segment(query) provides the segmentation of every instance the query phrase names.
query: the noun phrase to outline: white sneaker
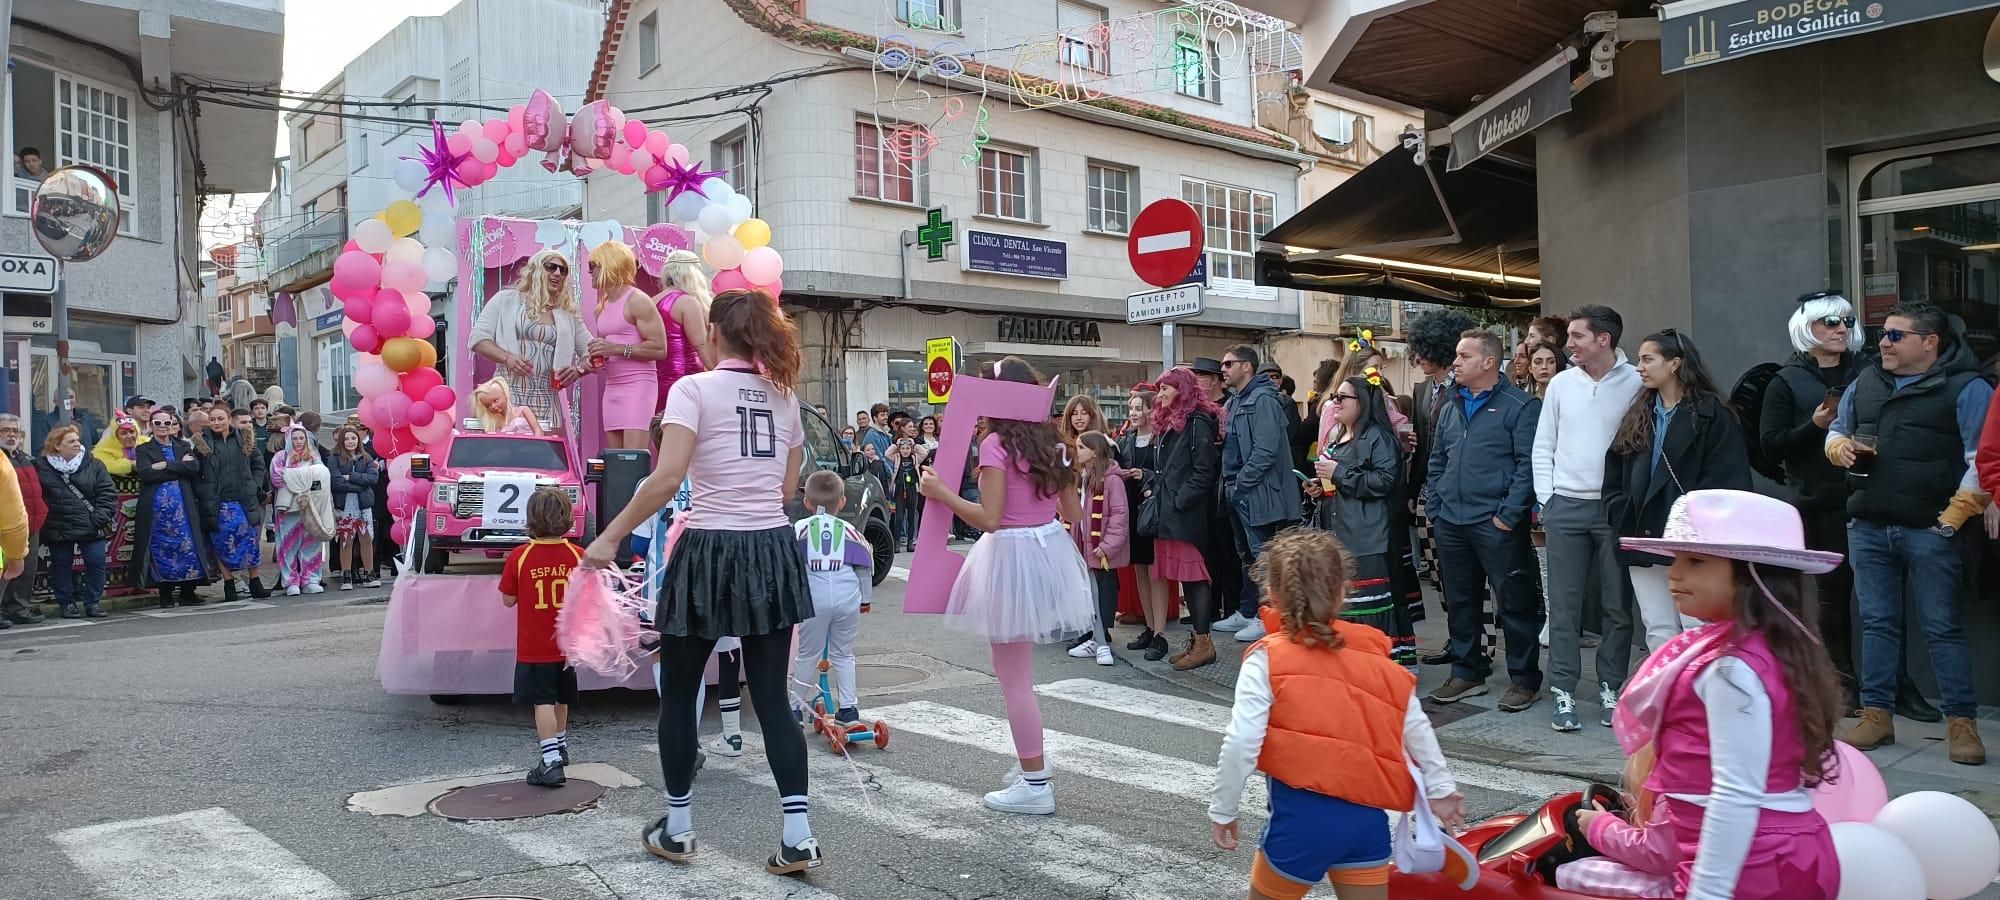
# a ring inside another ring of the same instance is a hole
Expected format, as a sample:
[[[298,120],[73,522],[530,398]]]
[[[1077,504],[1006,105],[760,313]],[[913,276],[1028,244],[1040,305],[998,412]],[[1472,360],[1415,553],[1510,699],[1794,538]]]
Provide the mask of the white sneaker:
[[[1097,655],[1098,647],[1094,639],[1088,639],[1067,651],[1068,655],[1074,658],[1085,659]]]
[[[983,802],[986,807],[997,811],[1033,815],[1049,815],[1055,813],[1055,803],[1052,786],[1046,785],[1040,787],[1030,786],[1024,778],[1017,780],[1007,788],[984,795]]]
[[[1253,642],[1261,639],[1266,636],[1267,632],[1261,620],[1253,620],[1246,626],[1236,631],[1235,640],[1242,642]]]
[[[719,735],[702,746],[706,751],[724,757],[735,758],[743,756],[742,735]]]
[[[1111,647],[1107,645],[1098,645],[1095,650],[1095,659],[1097,664],[1101,666],[1111,666],[1115,664],[1115,658]]]
[[[350,591],[353,589],[354,585],[349,579],[341,579],[339,582],[339,590],[343,592]]]
[[[307,594],[317,594],[325,592],[322,584],[315,582],[305,586],[304,591]]]
[[[301,592],[300,588],[296,585],[292,585],[287,587],[284,592],[286,596],[298,596]]]
[[[1230,632],[1238,631],[1250,625],[1253,620],[1245,618],[1238,612],[1212,624],[1212,630]]]

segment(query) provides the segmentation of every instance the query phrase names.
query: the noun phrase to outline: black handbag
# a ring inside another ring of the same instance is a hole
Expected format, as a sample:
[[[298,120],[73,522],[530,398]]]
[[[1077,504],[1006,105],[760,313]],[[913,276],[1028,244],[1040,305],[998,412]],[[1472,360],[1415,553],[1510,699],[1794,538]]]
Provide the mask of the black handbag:
[[[1132,533],[1140,537],[1157,538],[1159,531],[1160,506],[1161,494],[1153,488],[1157,476],[1149,474],[1141,481],[1141,491],[1144,496],[1132,521],[1131,527]]]

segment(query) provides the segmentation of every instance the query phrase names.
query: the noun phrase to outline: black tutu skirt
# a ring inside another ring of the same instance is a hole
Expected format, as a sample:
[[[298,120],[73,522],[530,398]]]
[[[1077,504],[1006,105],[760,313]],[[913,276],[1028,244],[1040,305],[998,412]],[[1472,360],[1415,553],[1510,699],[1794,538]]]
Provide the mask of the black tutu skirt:
[[[792,527],[784,527],[753,531],[687,529],[679,536],[665,570],[655,622],[662,635],[708,639],[762,635],[779,632],[814,616],[805,563]]]
[[[1389,554],[1374,554],[1356,557],[1341,617],[1348,621],[1377,628],[1391,639],[1391,659],[1405,666],[1415,666],[1416,649],[1414,633],[1407,606],[1396,593],[1392,577],[1393,565]]]

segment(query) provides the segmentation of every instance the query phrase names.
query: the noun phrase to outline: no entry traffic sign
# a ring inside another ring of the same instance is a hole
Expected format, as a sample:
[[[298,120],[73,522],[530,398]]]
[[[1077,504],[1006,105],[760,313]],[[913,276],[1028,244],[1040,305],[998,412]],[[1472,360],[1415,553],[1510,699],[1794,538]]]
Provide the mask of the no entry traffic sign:
[[[927,399],[930,404],[941,404],[949,401],[954,382],[959,352],[958,343],[954,337],[933,338],[926,342],[926,367]]]
[[[1146,206],[1134,221],[1128,240],[1128,257],[1136,274],[1144,281],[1159,287],[1170,287],[1184,283],[1203,253],[1205,235],[1200,213],[1187,202],[1170,198],[1156,201]]]

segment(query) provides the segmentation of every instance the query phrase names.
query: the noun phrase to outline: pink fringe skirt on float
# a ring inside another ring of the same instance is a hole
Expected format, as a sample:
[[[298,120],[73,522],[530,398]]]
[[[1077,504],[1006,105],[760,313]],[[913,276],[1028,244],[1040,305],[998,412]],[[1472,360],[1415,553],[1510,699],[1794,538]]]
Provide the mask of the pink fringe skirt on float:
[[[952,588],[944,615],[945,626],[996,643],[1050,643],[1067,639],[1090,630],[1094,619],[1094,588],[1087,568],[1063,522],[1053,522],[1040,526],[1002,529],[984,534],[973,546]]]

